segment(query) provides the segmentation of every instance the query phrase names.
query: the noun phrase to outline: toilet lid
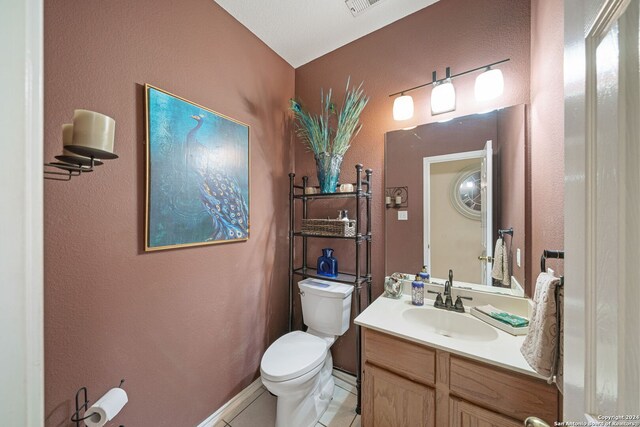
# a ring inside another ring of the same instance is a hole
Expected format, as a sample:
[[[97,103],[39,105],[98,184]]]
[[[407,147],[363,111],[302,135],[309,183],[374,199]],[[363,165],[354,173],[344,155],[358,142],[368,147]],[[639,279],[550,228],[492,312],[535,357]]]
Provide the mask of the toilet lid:
[[[301,331],[293,331],[283,336],[277,340],[268,348],[263,357],[261,363],[261,372],[263,377],[274,382],[284,381],[299,377],[312,370],[325,360],[328,344],[324,339],[315,336]]]

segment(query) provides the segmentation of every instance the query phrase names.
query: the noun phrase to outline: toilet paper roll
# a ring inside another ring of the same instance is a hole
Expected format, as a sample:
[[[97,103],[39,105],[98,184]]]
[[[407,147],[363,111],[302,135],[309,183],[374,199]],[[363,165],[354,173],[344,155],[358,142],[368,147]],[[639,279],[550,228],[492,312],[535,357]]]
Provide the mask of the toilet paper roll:
[[[110,390],[85,412],[85,416],[90,416],[84,420],[87,427],[101,427],[114,418],[122,409],[128,401],[127,395],[124,389],[120,388],[114,388]]]

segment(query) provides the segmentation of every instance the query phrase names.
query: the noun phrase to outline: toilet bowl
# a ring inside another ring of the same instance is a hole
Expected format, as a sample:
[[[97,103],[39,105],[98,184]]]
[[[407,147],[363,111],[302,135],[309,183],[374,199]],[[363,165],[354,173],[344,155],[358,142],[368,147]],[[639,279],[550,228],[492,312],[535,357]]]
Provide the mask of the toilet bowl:
[[[276,427],[301,427],[314,426],[328,405],[333,396],[334,384],[332,374],[332,358],[326,342],[322,339],[301,331],[294,331],[280,338],[270,346],[263,358],[261,364],[262,381],[266,388],[277,397]]]
[[[299,283],[305,324],[310,327],[307,332],[293,331],[279,338],[266,350],[261,362],[261,378],[264,385],[271,393],[277,396],[276,427],[314,427],[332,399],[335,384],[332,375],[333,364],[330,348],[337,336],[341,335],[348,330],[351,300],[352,286],[314,279],[307,279]]]

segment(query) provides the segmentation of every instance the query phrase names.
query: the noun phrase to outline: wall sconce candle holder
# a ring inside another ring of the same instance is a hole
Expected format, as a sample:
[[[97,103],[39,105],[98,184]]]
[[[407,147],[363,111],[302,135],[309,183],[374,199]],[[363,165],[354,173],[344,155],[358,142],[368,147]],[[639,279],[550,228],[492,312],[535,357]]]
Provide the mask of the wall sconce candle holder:
[[[385,204],[387,208],[408,208],[408,187],[389,187],[385,189]]]
[[[94,171],[94,167],[103,165],[102,159],[106,160],[119,158],[113,151],[114,145],[115,121],[106,115],[86,110],[74,110],[73,124],[62,124],[63,154],[54,157],[59,161],[44,163],[44,179],[63,181],[70,181],[72,177]],[[54,168],[49,171],[45,168]]]

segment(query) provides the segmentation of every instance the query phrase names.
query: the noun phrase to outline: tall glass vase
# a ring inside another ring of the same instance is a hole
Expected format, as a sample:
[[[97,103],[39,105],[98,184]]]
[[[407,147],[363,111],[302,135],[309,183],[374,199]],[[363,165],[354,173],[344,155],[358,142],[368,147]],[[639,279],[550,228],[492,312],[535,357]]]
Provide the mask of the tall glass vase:
[[[317,175],[321,193],[332,193],[336,192],[336,189],[339,178],[341,164],[344,156],[338,154],[320,153],[315,156],[317,171]]]

